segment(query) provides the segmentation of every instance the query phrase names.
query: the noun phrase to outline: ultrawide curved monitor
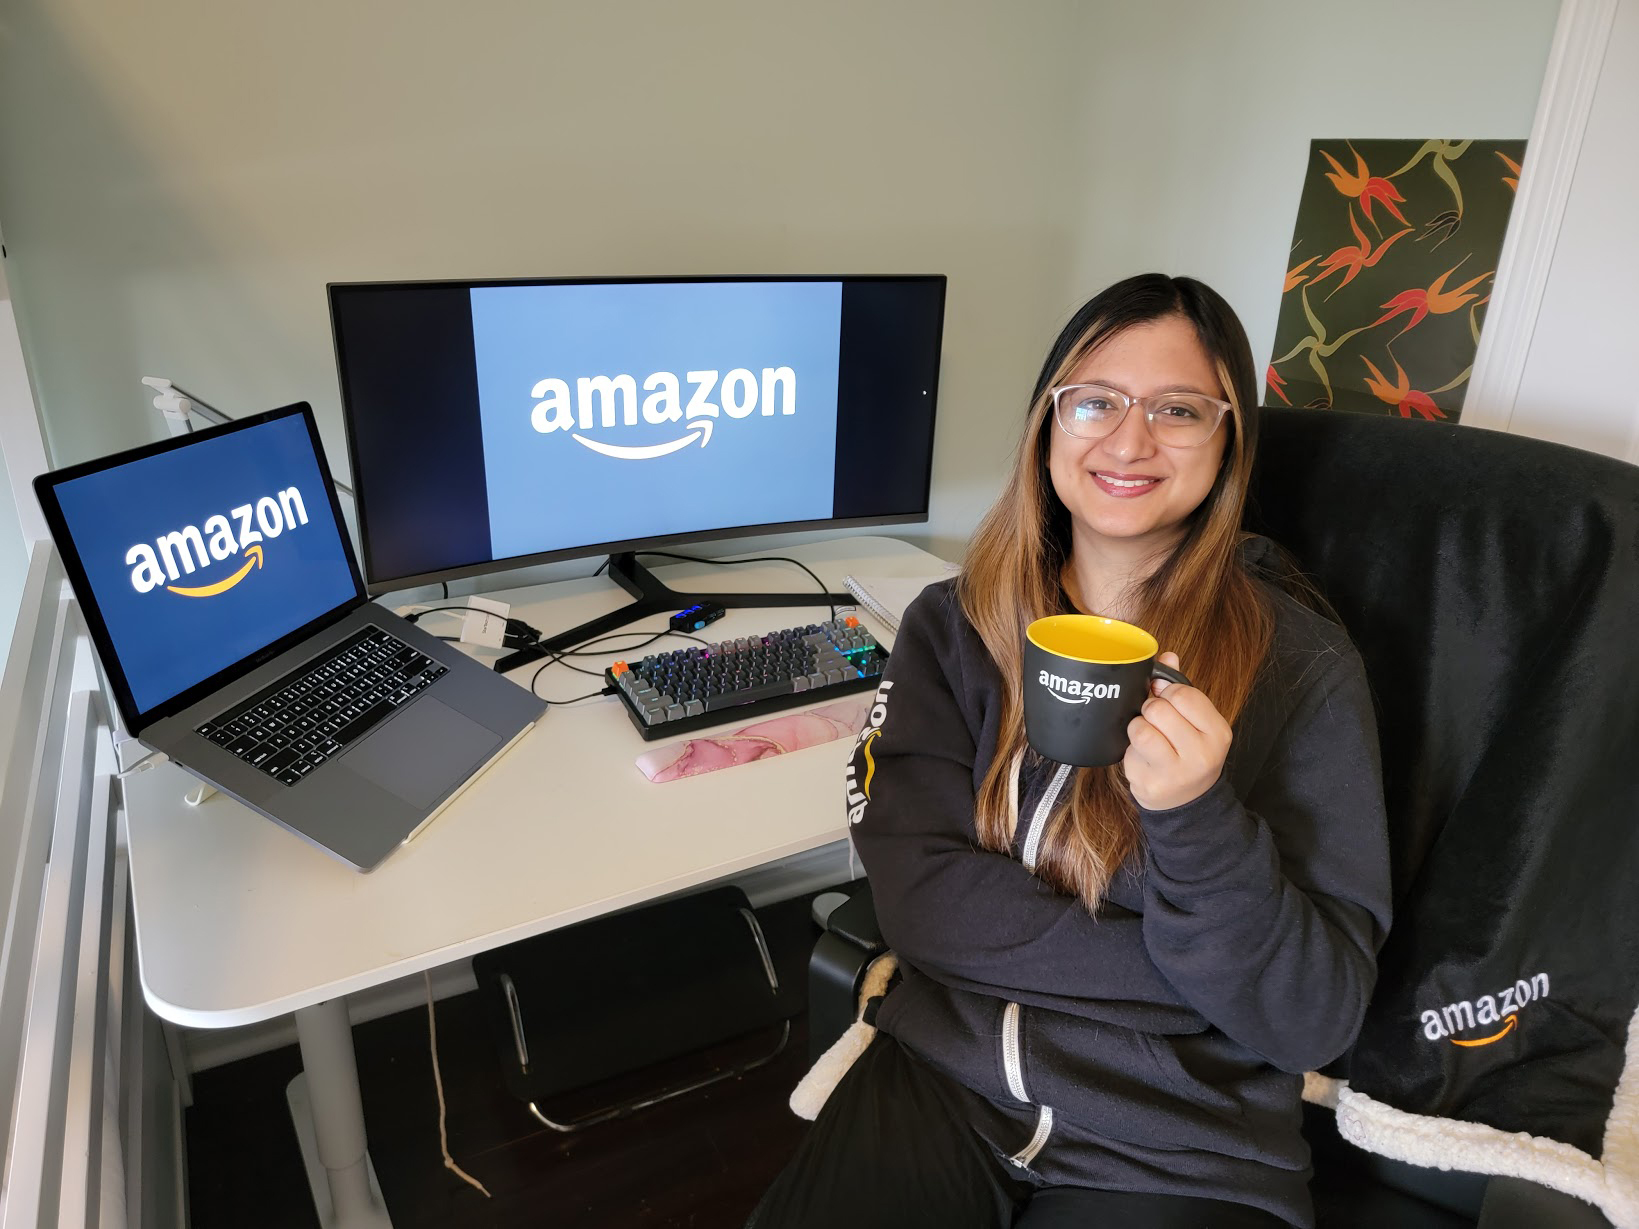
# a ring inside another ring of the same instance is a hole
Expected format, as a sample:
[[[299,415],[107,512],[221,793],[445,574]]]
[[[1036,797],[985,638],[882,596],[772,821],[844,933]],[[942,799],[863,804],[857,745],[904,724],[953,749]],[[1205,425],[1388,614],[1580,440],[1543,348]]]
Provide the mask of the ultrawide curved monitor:
[[[758,533],[918,522],[927,519],[945,287],[944,276],[807,276],[332,284],[328,289],[367,583],[372,593],[560,559]]]

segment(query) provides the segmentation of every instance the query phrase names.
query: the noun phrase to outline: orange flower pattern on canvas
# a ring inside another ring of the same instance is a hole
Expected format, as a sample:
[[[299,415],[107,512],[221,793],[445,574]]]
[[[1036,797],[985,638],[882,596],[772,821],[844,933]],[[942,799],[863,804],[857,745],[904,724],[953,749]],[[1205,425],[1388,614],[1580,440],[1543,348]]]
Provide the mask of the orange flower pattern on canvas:
[[[1343,409],[1408,418],[1458,420],[1508,219],[1523,165],[1525,141],[1326,140],[1313,142],[1281,291],[1282,302],[1272,355],[1265,376],[1264,404]]]

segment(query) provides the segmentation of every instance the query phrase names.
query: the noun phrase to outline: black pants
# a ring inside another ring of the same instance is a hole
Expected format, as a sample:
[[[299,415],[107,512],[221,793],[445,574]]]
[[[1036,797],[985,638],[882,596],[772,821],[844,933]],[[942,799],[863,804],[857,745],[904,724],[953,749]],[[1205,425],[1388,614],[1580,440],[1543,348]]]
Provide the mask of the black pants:
[[[1041,1187],[1009,1165],[969,1127],[963,1091],[912,1057],[889,1038],[879,1035],[838,1085],[791,1162],[775,1180],[745,1229],[1283,1229],[1285,1223],[1268,1212],[1242,1204],[1182,1196],[1102,1191],[1069,1186]]]

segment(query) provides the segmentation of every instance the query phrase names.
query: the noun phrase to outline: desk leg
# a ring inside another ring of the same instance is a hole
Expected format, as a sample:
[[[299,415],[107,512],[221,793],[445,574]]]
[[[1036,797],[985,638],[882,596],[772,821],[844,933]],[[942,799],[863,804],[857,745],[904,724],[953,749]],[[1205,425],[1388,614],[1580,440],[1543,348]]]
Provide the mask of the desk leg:
[[[304,1072],[289,1085],[287,1094],[321,1226],[325,1229],[392,1229],[367,1151],[362,1105],[350,1024],[344,999],[337,998],[295,1012]]]

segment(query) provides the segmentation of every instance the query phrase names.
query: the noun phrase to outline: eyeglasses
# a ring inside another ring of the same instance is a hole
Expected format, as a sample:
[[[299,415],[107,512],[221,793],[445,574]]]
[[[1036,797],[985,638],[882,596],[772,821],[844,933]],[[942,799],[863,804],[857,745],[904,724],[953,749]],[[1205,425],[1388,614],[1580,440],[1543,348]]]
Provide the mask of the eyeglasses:
[[[1111,387],[1095,384],[1073,384],[1052,389],[1057,425],[1068,435],[1083,439],[1101,439],[1116,432],[1133,406],[1141,407],[1152,435],[1159,444],[1172,447],[1197,447],[1211,438],[1225,414],[1232,408],[1230,403],[1203,394],[1186,392],[1165,393],[1137,399]]]

